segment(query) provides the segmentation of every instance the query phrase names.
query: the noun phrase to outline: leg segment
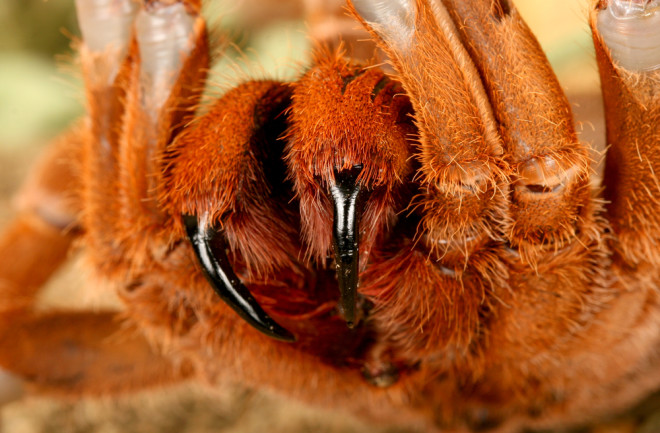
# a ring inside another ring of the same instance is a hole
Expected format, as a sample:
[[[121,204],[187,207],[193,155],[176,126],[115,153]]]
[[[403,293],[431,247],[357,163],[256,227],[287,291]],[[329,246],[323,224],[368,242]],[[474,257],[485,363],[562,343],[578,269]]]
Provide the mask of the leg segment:
[[[114,313],[48,313],[39,315],[5,315],[0,322],[0,365],[24,378],[34,391],[67,395],[101,395],[114,394],[173,382],[184,379],[191,374],[191,369],[184,363],[176,366],[154,351],[144,338],[138,334],[123,330]]]
[[[660,121],[660,70],[660,11],[658,2],[612,0],[595,2],[591,15],[591,22],[601,78],[606,116],[608,150],[604,180],[605,196],[609,203],[606,209],[616,237],[615,247],[621,258],[630,264],[649,263],[655,266],[660,264],[657,244],[660,240],[657,228],[660,224],[660,133],[657,126]]]
[[[184,2],[164,2],[154,1],[146,3],[138,13],[135,25],[136,43],[131,50],[136,59],[136,65],[127,84],[126,113],[119,156],[120,167],[119,178],[120,201],[122,210],[119,220],[120,234],[141,250],[146,239],[153,241],[163,221],[157,200],[161,167],[159,156],[187,123],[192,120],[205,82],[209,60],[207,36],[204,21],[199,15],[198,6]]]
[[[421,166],[417,179],[422,189],[420,239],[414,246],[426,262],[414,256],[375,263],[361,290],[377,305],[372,318],[409,359],[418,356],[430,363],[449,355],[467,354],[452,365],[477,378],[485,366],[503,371],[496,386],[511,390],[531,357],[526,348],[546,353],[562,346],[575,327],[583,326],[607,303],[608,295],[601,269],[607,268],[607,255],[601,239],[604,225],[597,218],[597,206],[591,200],[586,149],[577,142],[568,105],[536,41],[509,2],[484,0],[467,2],[435,1],[374,2],[353,0],[354,7],[390,57],[412,101],[420,137],[418,156]],[[418,306],[411,311],[398,307],[404,303]],[[415,335],[421,345],[406,339],[402,335]],[[547,332],[549,322],[555,324],[555,332]],[[396,282],[390,285],[379,273]],[[521,335],[522,349],[515,336]]]
[[[380,41],[380,45],[389,56],[412,103],[419,132],[419,147],[416,155],[421,165],[417,178],[422,189],[416,205],[421,214],[420,239],[433,254],[457,269],[464,267],[470,254],[490,240],[500,239],[508,220],[507,210],[508,170],[503,159],[503,148],[496,124],[478,73],[461,43],[450,19],[445,10],[414,1],[388,2],[386,6],[374,1],[361,0],[352,2],[367,29]]]
[[[146,2],[141,5],[131,0],[114,0],[109,3],[92,0],[78,0],[78,8],[84,41],[80,49],[87,89],[92,138],[86,143],[83,154],[83,198],[85,202],[84,225],[87,230],[87,243],[96,253],[91,257],[93,266],[108,276],[121,269],[126,260],[144,261],[147,245],[161,221],[156,199],[159,168],[158,154],[191,118],[202,90],[207,70],[208,52],[204,22],[198,15],[200,2]],[[121,30],[98,33],[106,27]]]
[[[33,307],[41,287],[68,258],[70,248],[80,231],[79,222],[80,202],[76,192],[79,186],[79,174],[80,152],[83,140],[87,137],[87,130],[81,125],[77,125],[54,141],[35,165],[16,199],[18,214],[0,233],[0,329],[0,335],[15,335],[18,320],[26,316]],[[18,380],[13,374],[20,373],[11,362],[0,361],[0,365],[12,374],[2,378],[2,400],[19,397],[15,394]],[[2,348],[2,354],[13,355],[13,347]]]
[[[132,35],[133,21],[138,10],[137,3],[131,0],[114,0],[107,2],[92,0],[77,0],[76,4],[80,26],[83,33],[83,41],[79,49],[86,87],[89,137],[83,144],[81,159],[81,200],[85,205],[81,219],[86,231],[85,237],[88,246],[97,253],[100,260],[91,260],[93,266],[108,272],[116,268],[122,260],[122,253],[114,237],[119,214],[119,209],[116,197],[119,186],[117,179],[119,168],[119,148],[122,120],[125,115],[123,103],[126,97],[125,87],[131,71],[131,59],[128,53]]]
[[[17,258],[16,263],[5,259],[0,266],[0,288],[3,300],[0,323],[0,365],[23,376],[39,390],[63,393],[101,393],[116,392],[185,378],[191,370],[181,365],[175,366],[153,350],[143,337],[126,334],[114,313],[75,313],[67,312],[39,313],[34,311],[34,301],[40,287],[67,257],[71,243],[80,231],[85,231],[89,247],[101,268],[120,270],[116,265],[125,259],[115,239],[120,208],[115,205],[123,120],[127,85],[135,68],[135,53],[128,54],[136,8],[132,1],[80,1],[77,5],[86,42],[80,48],[87,89],[90,116],[85,124],[74,128],[58,140],[27,183],[19,199],[21,212],[0,238],[0,256]],[[164,116],[177,118],[175,111]]]
[[[352,2],[363,23],[389,56],[412,103],[419,134],[419,144],[413,151],[420,165],[416,176],[419,192],[409,219],[400,223],[414,225],[410,231],[417,241],[400,247],[409,254],[390,255],[386,246],[365,275],[360,290],[376,305],[371,318],[384,338],[392,342],[396,355],[413,362],[420,359],[442,359],[451,355],[461,362],[470,355],[471,344],[479,338],[481,311],[494,288],[506,287],[507,269],[501,265],[495,243],[502,239],[509,224],[508,207],[508,168],[503,158],[504,151],[495,120],[478,72],[458,36],[450,17],[444,9],[432,7],[426,2],[379,2],[363,0]]]
[[[41,287],[68,258],[71,245],[81,231],[78,218],[81,204],[77,195],[80,185],[79,169],[82,146],[90,136],[87,127],[78,125],[60,137],[45,154],[34,169],[18,197],[19,214],[0,235],[0,305],[0,366],[24,379],[38,391],[66,394],[118,392],[180,379],[190,372],[181,366],[173,366],[158,354],[140,337],[123,333],[114,313],[51,313],[39,314],[34,311],[36,297]]]
[[[80,203],[75,191],[79,186],[78,168],[82,144],[87,136],[87,130],[79,124],[58,138],[45,153],[33,169],[16,200],[19,213],[0,235],[0,271],[0,297],[2,304],[0,311],[24,311],[32,308],[36,295],[41,287],[68,257],[70,246],[80,231],[78,223],[78,215],[80,211]]]
[[[512,169],[511,214],[514,222],[507,234],[508,240],[525,256],[530,255],[535,246],[549,245],[556,250],[573,240],[577,231],[587,229],[593,222],[593,207],[587,206],[591,198],[589,183],[589,161],[586,147],[578,141],[573,124],[571,109],[549,64],[538,43],[510,0],[477,0],[473,1],[443,0],[435,5],[438,10],[446,7],[456,25],[463,42],[481,75],[503,139],[508,161]]]

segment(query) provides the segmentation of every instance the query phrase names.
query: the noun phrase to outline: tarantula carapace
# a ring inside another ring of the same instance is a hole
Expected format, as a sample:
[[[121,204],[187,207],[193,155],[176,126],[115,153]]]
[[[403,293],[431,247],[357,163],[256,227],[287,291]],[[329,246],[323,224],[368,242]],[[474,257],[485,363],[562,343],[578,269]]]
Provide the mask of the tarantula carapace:
[[[246,81],[210,103],[201,103],[209,66],[209,39],[198,0],[76,0],[83,38],[78,47],[86,85],[88,115],[52,144],[21,193],[21,209],[0,237],[1,342],[0,366],[24,378],[36,391],[88,395],[125,391],[195,377],[217,385],[237,381],[324,406],[347,410],[368,418],[433,431],[513,431],[578,422],[627,407],[660,385],[659,212],[660,130],[660,2],[656,0],[591,0],[589,8],[606,109],[608,149],[602,190],[592,185],[589,151],[576,137],[571,109],[541,49],[510,0],[351,0],[347,8],[386,56],[392,70],[350,59],[351,43],[341,49],[318,44],[311,67],[295,82]],[[87,261],[101,279],[113,283],[126,305],[119,321],[113,312],[35,310],[35,296],[76,242],[83,246]]]

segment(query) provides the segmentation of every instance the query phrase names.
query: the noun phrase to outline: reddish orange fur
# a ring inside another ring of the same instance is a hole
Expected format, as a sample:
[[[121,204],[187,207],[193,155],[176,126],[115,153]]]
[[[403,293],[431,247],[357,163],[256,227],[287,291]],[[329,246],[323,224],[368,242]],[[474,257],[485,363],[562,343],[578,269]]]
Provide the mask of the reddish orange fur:
[[[414,29],[410,41],[400,42],[393,37],[385,35],[364,23],[389,57],[415,109],[415,122],[419,130],[420,147],[415,156],[421,162],[417,177],[421,186],[421,193],[414,203],[421,210],[422,222],[420,229],[422,240],[437,257],[464,253],[463,258],[453,265],[459,270],[464,266],[471,252],[467,239],[483,243],[485,239],[500,239],[501,235],[500,223],[507,221],[507,167],[502,158],[502,145],[482,85],[474,67],[455,35],[443,32],[442,28],[446,23],[437,20],[430,5],[418,1],[418,13],[413,17]]]
[[[302,220],[302,233],[310,256],[322,263],[330,252],[332,220],[332,207],[327,195],[329,186],[335,184],[334,171],[349,169],[356,165],[364,165],[358,179],[370,192],[362,222],[363,240],[362,255],[366,258],[378,235],[393,224],[396,212],[401,210],[400,190],[413,171],[409,158],[411,146],[409,139],[414,131],[409,123],[410,107],[397,82],[388,82],[384,73],[376,68],[364,69],[345,60],[340,51],[335,54],[323,50],[316,53],[314,67],[295,84],[291,109],[291,127],[287,135],[288,143],[285,156],[296,193],[300,201],[300,212]],[[379,83],[384,85],[376,96],[371,93]]]
[[[471,2],[442,0],[455,21],[465,46],[483,77],[484,84],[489,96],[507,154],[506,158],[512,170],[513,190],[511,213],[514,222],[505,235],[511,243],[519,247],[528,259],[533,260],[532,250],[539,244],[557,244],[558,248],[570,242],[579,223],[593,224],[593,216],[580,213],[584,202],[590,200],[589,181],[589,167],[586,146],[578,141],[574,128],[571,110],[555,76],[537,41],[514,7],[502,7],[501,3],[509,4],[508,0],[500,2]],[[552,196],[529,193],[530,186],[558,187]],[[526,172],[530,164],[538,164],[540,173]],[[569,173],[568,179],[555,179],[558,173]]]
[[[257,275],[272,274],[276,268],[294,268],[300,249],[296,228],[296,216],[291,204],[292,195],[286,193],[282,187],[271,183],[284,181],[284,164],[276,161],[281,155],[283,143],[277,140],[284,130],[269,125],[271,118],[276,117],[286,126],[283,112],[290,100],[290,90],[282,83],[265,81],[246,83],[227,93],[203,116],[195,120],[168,150],[164,158],[166,165],[161,201],[166,204],[177,229],[178,236],[184,236],[184,230],[178,222],[182,214],[205,216],[207,224],[219,226],[226,232],[232,251],[243,256],[248,271]],[[268,168],[272,172],[269,179],[265,172]],[[271,202],[262,199],[271,196]]]
[[[608,218],[617,234],[614,247],[623,260],[634,266],[647,261],[656,265],[660,264],[660,258],[654,245],[658,240],[656,227],[660,224],[656,194],[658,190],[658,171],[660,167],[660,158],[654,150],[660,137],[658,131],[647,125],[655,125],[660,119],[660,107],[656,90],[660,77],[658,73],[641,74],[628,71],[614,65],[599,35],[594,32],[594,39],[600,71],[607,118],[607,141],[612,147],[608,150],[606,169],[604,175],[605,197],[609,202],[607,206]],[[595,13],[590,24],[595,28]],[[626,162],[636,160],[635,164]]]
[[[569,108],[536,42],[508,0],[452,0],[432,1],[415,0],[413,45],[403,47],[363,20],[397,70],[388,80],[380,68],[355,65],[338,52],[318,48],[311,68],[295,84],[253,80],[236,87],[193,117],[206,76],[209,43],[200,17],[192,30],[194,44],[164,106],[151,111],[141,101],[139,46],[133,41],[124,60],[81,49],[90,116],[56,142],[21,194],[21,211],[0,236],[0,257],[18,257],[19,267],[0,260],[0,365],[22,376],[39,391],[75,394],[111,394],[193,377],[217,387],[236,381],[323,406],[426,431],[513,431],[579,422],[622,410],[659,386],[660,310],[655,175],[660,169],[660,136],[646,126],[658,120],[658,100],[643,95],[657,90],[658,78],[616,69],[595,32],[612,146],[605,178],[607,213],[587,182],[586,151],[575,137]],[[348,329],[337,311],[337,283],[331,269],[332,207],[327,195],[337,170],[363,165],[360,180],[370,193],[362,219],[360,294],[364,320],[355,330]],[[217,227],[228,237],[231,264],[262,307],[299,339],[291,345],[270,339],[247,324],[211,290],[196,261],[181,222],[182,214],[197,215],[205,227]],[[41,313],[33,308],[40,285],[62,264],[78,235],[97,277],[113,284],[126,305],[122,314],[61,311]],[[197,18],[199,1],[187,1],[188,13]],[[518,117],[532,121],[534,128],[520,126]],[[487,56],[494,43],[504,54]],[[173,2],[149,1],[146,9]],[[556,187],[556,191],[535,191],[533,187]],[[527,77],[514,82],[507,74]]]

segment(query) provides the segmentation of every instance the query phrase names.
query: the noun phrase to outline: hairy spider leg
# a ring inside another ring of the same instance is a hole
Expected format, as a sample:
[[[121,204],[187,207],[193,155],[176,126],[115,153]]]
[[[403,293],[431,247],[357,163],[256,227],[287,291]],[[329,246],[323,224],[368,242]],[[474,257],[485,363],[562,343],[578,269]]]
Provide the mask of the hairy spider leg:
[[[411,222],[417,220],[416,227],[401,244],[396,255],[383,250],[365,275],[362,292],[374,303],[373,319],[394,348],[396,358],[407,359],[410,364],[432,357],[442,364],[448,359],[467,361],[467,357],[480,332],[480,312],[485,306],[486,293],[506,286],[507,271],[492,244],[501,240],[508,221],[508,190],[507,167],[502,158],[503,148],[487,98],[476,70],[460,41],[447,14],[435,14],[428,4],[413,1],[380,3],[369,1],[352,1],[352,10],[386,53],[412,102],[419,138],[414,153],[420,167],[415,179],[419,191],[407,213]],[[480,370],[475,362],[469,361],[471,369]]]
[[[124,102],[126,111],[121,124],[121,136],[118,149],[117,194],[120,210],[117,221],[119,225],[117,234],[124,249],[129,254],[131,266],[141,269],[151,256],[157,257],[167,253],[171,239],[162,235],[162,230],[169,230],[158,201],[160,175],[162,168],[161,154],[193,118],[198,107],[209,67],[209,43],[205,24],[196,2],[146,2],[135,18],[135,39],[130,51],[133,61],[130,73],[125,83],[126,95]]]
[[[0,242],[0,249],[3,259],[0,263],[0,288],[2,303],[2,318],[3,328],[10,327],[14,314],[22,315],[33,309],[36,297],[41,287],[68,257],[73,241],[81,234],[78,222],[80,207],[75,191],[79,185],[79,178],[76,165],[79,161],[82,143],[87,137],[85,127],[78,124],[53,141],[32,169],[15,200],[17,214],[3,231]]]
[[[487,402],[512,400],[524,405],[546,404],[528,400],[530,389],[515,381],[529,371],[531,382],[545,368],[547,378],[554,367],[550,360],[540,369],[542,354],[563,347],[562,337],[606,307],[612,296],[600,268],[607,260],[602,236],[605,227],[589,187],[589,168],[586,148],[577,141],[568,104],[536,40],[510,3],[487,1],[460,2],[418,1],[392,2],[378,8],[369,1],[352,1],[363,22],[380,41],[412,99],[420,135],[421,187],[425,193],[421,202],[420,241],[407,250],[401,248],[395,261],[376,263],[369,269],[370,293],[377,308],[373,319],[382,321],[403,358],[418,359],[464,377],[474,402],[464,399],[467,420],[484,408],[495,420],[501,416]],[[521,99],[516,74],[529,78],[530,94]],[[503,372],[491,383],[482,379],[482,373],[495,369]],[[429,385],[429,393],[450,395],[441,383]],[[539,141],[534,133],[547,129],[551,139]],[[424,314],[413,315],[401,306],[404,301]],[[538,107],[547,107],[547,114],[538,116]]]
[[[99,268],[109,273],[116,272],[118,263],[125,263],[126,255],[115,241],[121,210],[116,204],[116,192],[122,188],[119,182],[120,148],[127,86],[135,69],[137,45],[133,42],[133,21],[140,12],[137,3],[120,0],[108,3],[80,0],[77,4],[84,40],[80,48],[88,98],[90,117],[59,140],[47,158],[48,168],[39,167],[32,175],[32,192],[23,194],[23,200],[33,207],[36,214],[53,227],[36,224],[33,219],[26,218],[22,225],[28,225],[16,246],[49,242],[48,247],[29,256],[45,259],[38,271],[30,273],[35,282],[22,289],[25,307],[30,307],[35,292],[58,265],[67,258],[67,251],[74,233],[82,232],[91,249],[99,248],[90,257],[100,257]],[[12,355],[4,363],[8,368],[25,376],[42,391],[70,393],[98,393],[115,392],[179,380],[191,372],[182,363],[175,366],[153,350],[142,335],[125,331],[112,312],[86,313],[70,312],[26,313],[12,321],[13,329],[4,331],[3,346],[11,347],[2,353]],[[61,207],[65,200],[72,200],[75,211],[62,214]],[[73,161],[78,171],[64,170],[62,161]],[[55,185],[64,187],[54,192],[47,182],[57,177]],[[48,365],[44,365],[46,358],[39,355],[43,349],[49,352]],[[8,273],[11,279],[20,271],[18,267]],[[12,241],[12,229],[2,238]],[[64,232],[63,221],[69,231]],[[160,7],[152,3],[149,7]],[[176,48],[176,59],[180,55]]]
[[[120,210],[116,197],[119,186],[117,175],[119,168],[118,148],[121,137],[121,122],[124,115],[125,85],[132,66],[129,49],[131,43],[133,22],[139,8],[136,2],[125,0],[102,3],[91,0],[77,0],[76,7],[83,38],[78,47],[85,86],[88,116],[85,120],[88,134],[81,147],[80,164],[80,175],[81,225],[86,228],[85,240],[99,255],[90,257],[90,262],[102,272],[111,273],[123,262],[123,253],[115,239]],[[101,260],[95,261],[95,256]]]
[[[497,121],[498,130],[502,136],[507,161],[511,168],[511,225],[505,232],[506,239],[518,250],[524,260],[533,264],[537,254],[542,254],[549,248],[556,251],[575,241],[581,231],[583,236],[597,237],[601,229],[594,221],[597,207],[591,204],[593,195],[590,185],[590,166],[587,146],[578,140],[573,123],[572,110],[549,63],[535,38],[510,0],[479,0],[468,2],[449,0],[436,1],[435,7],[443,10],[445,6],[455,22],[463,44],[469,52],[481,76]]]
[[[619,260],[631,267],[660,266],[658,225],[660,221],[660,131],[657,126],[660,121],[660,55],[658,51],[660,32],[660,4],[656,1],[647,2],[611,0],[592,3],[590,20],[600,73],[605,107],[608,151],[603,182],[604,196],[608,201],[607,212],[615,237],[613,244]],[[624,57],[620,50],[625,50],[629,57]]]
[[[159,355],[154,354],[143,337],[124,331],[112,312],[37,311],[35,303],[40,288],[70,256],[73,243],[82,233],[79,217],[81,203],[78,194],[80,186],[80,157],[83,145],[90,137],[88,127],[78,123],[52,143],[34,168],[17,198],[18,214],[0,236],[0,296],[3,300],[0,318],[0,365],[26,381],[29,390],[44,393],[73,395],[115,393],[178,380],[189,374],[185,368],[174,367]]]

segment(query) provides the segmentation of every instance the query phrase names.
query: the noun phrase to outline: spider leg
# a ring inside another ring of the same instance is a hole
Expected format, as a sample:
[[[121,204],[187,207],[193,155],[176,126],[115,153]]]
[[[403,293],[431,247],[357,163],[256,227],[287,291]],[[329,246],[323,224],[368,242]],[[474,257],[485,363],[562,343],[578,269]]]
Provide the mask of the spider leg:
[[[493,286],[506,287],[507,271],[492,244],[502,240],[510,221],[508,211],[508,167],[503,158],[504,150],[497,126],[478,72],[461,43],[450,17],[444,10],[432,8],[428,3],[411,1],[397,2],[352,1],[354,12],[388,55],[412,104],[418,132],[418,144],[413,151],[420,167],[414,179],[419,191],[397,233],[405,232],[405,224],[414,226],[407,230],[408,240],[392,241],[391,251],[385,246],[365,274],[361,291],[376,305],[372,318],[404,359],[414,360],[431,356],[444,362],[443,352],[463,358],[478,335],[480,316],[486,294]],[[402,252],[393,254],[399,246]]]
[[[90,393],[113,392],[181,379],[185,375],[181,366],[174,366],[148,344],[142,336],[122,334],[123,326],[114,313],[37,312],[33,310],[36,293],[41,286],[67,257],[72,242],[78,234],[83,233],[101,270],[116,271],[125,257],[114,237],[119,226],[120,207],[116,206],[124,129],[122,123],[126,116],[125,101],[130,95],[128,89],[135,71],[137,43],[131,45],[133,22],[138,11],[134,2],[120,0],[105,2],[79,0],[76,5],[85,39],[80,48],[88,99],[89,118],[61,137],[32,175],[19,199],[22,211],[1,237],[0,250],[4,258],[19,255],[18,265],[4,261],[1,268],[3,299],[3,313],[0,323],[0,364],[25,378],[39,390],[66,393]]]
[[[161,167],[160,155],[188,122],[192,120],[202,92],[208,70],[209,52],[205,23],[199,14],[199,2],[170,2],[148,1],[143,4],[135,19],[135,41],[131,48],[134,65],[126,84],[125,116],[123,120],[122,135],[118,152],[119,169],[118,176],[118,200],[121,208],[118,220],[120,236],[124,236],[129,249],[135,251],[134,263],[141,262],[140,252],[159,255],[157,238],[163,223],[163,217],[157,199]]]
[[[159,169],[158,154],[193,116],[207,71],[208,51],[204,21],[198,17],[200,2],[135,2],[131,0],[114,0],[110,2],[78,0],[77,7],[83,38],[80,48],[91,126],[92,138],[86,142],[83,151],[82,198],[85,203],[83,218],[88,246],[97,253],[90,255],[93,266],[107,276],[120,270],[126,261],[143,262],[154,251],[147,251],[162,218],[155,199]],[[151,248],[157,250],[157,246],[152,241]]]
[[[485,353],[486,369],[497,368],[498,377],[479,382],[474,395],[493,393],[506,402],[519,379],[527,383],[547,381],[534,394],[522,388],[514,399],[529,407],[544,407],[545,412],[565,416],[589,405],[580,400],[578,388],[597,390],[600,386],[614,389],[628,372],[638,370],[638,355],[634,354],[621,366],[605,357],[601,371],[593,371],[589,355],[613,350],[629,353],[624,347],[646,339],[649,348],[656,345],[657,333],[645,334],[642,328],[654,324],[656,312],[652,283],[628,283],[617,268],[610,268],[609,238],[600,203],[594,199],[589,180],[588,150],[576,138],[570,108],[543,53],[510,0],[459,1],[441,0],[451,15],[463,42],[481,75],[503,139],[506,159],[511,168],[511,228],[505,233],[508,244],[504,256],[509,272],[510,291],[496,292],[502,303],[489,311],[484,320],[489,337]],[[644,184],[653,192],[653,165],[642,159],[629,138],[644,135],[649,150],[659,143],[652,127],[644,126],[654,115],[636,113],[630,99],[613,96],[625,86],[610,86],[611,106],[609,116],[613,119],[629,116],[638,120],[633,129],[618,129],[618,140],[624,152],[608,156],[608,163],[615,167],[621,162],[635,161],[634,169],[616,180],[612,177],[605,185],[629,185],[622,178],[638,178],[636,173],[646,172],[646,183],[638,184],[639,190],[627,189],[631,196],[640,193]],[[575,382],[553,383],[546,380],[556,375],[558,360],[570,360],[575,372]],[[616,189],[612,198],[623,218],[640,215]],[[600,47],[601,72],[611,84],[615,81],[610,62],[604,56]],[[640,256],[654,255],[631,243],[626,246]],[[554,404],[552,394],[565,394],[564,406]],[[649,2],[623,0],[615,3],[640,6]],[[645,312],[638,315],[632,312],[637,303],[644,304]],[[632,311],[625,319],[617,314],[629,306]],[[627,317],[636,317],[639,328],[632,327]],[[649,29],[657,33],[657,21]],[[645,203],[653,202],[646,196]]]
[[[87,130],[81,125],[77,125],[56,139],[46,150],[32,170],[16,198],[17,215],[0,233],[0,306],[0,338],[13,338],[20,329],[20,321],[29,316],[34,308],[40,289],[69,257],[69,252],[74,241],[80,233],[78,217],[80,204],[74,192],[79,185],[76,166],[79,162],[82,142],[87,136]],[[15,368],[25,360],[14,345],[6,345],[2,350],[0,365],[14,377],[22,373]],[[4,380],[2,393],[7,392]]]
[[[57,139],[41,158],[23,187],[17,199],[19,214],[5,229],[0,237],[0,288],[2,303],[0,307],[0,365],[33,385],[40,391],[58,391],[62,393],[95,392],[126,388],[151,381],[161,382],[166,368],[159,368],[163,361],[157,361],[157,354],[146,360],[149,347],[143,343],[141,349],[137,343],[140,339],[132,338],[130,343],[107,342],[108,336],[119,331],[119,324],[108,314],[58,313],[39,313],[34,311],[37,294],[42,286],[69,256],[71,245],[81,232],[79,221],[80,204],[78,195],[80,154],[83,144],[89,137],[89,130],[83,125],[77,125]],[[102,347],[107,352],[98,359]],[[140,378],[144,373],[152,371],[144,378]],[[127,354],[139,354],[131,358]]]
[[[68,253],[72,243],[80,233],[79,220],[80,204],[75,192],[80,185],[77,171],[82,143],[87,136],[87,129],[79,125],[65,133],[53,142],[32,170],[16,200],[18,213],[0,235],[0,256],[4,258],[0,263],[0,288],[2,303],[2,311],[24,312],[32,308],[37,294],[41,287],[68,257]]]
[[[521,405],[547,404],[532,401],[550,390],[527,396],[528,390],[517,389],[520,378],[552,377],[554,355],[570,349],[566,342],[612,301],[612,292],[601,269],[608,259],[603,237],[605,225],[598,214],[599,208],[590,191],[587,149],[577,141],[569,107],[540,48],[509,1],[425,1],[381,2],[352,0],[355,11],[388,54],[412,102],[419,131],[418,157],[421,167],[416,177],[421,197],[411,215],[421,219],[413,240],[401,240],[401,248],[381,251],[364,275],[361,290],[376,305],[370,316],[391,342],[395,358],[415,359],[443,370],[449,357],[453,368],[474,378],[475,407],[487,407],[491,396],[500,401],[516,400]],[[480,375],[489,368],[502,372],[490,381],[482,380]]]
[[[8,315],[3,317],[0,327],[0,363],[3,367],[25,379],[31,391],[42,393],[54,393],[62,395],[101,395],[114,394],[182,380],[193,372],[186,363],[175,364],[160,354],[137,332],[132,333],[123,328],[114,312],[49,312],[37,314]],[[4,319],[10,319],[9,325]]]
[[[33,169],[17,198],[18,214],[0,234],[0,297],[0,366],[26,381],[32,391],[66,394],[117,392],[181,379],[187,370],[172,366],[158,354],[140,337],[122,332],[122,326],[114,313],[42,312],[35,309],[38,293],[42,286],[68,258],[74,242],[83,232],[80,222],[80,159],[84,143],[90,139],[90,131],[86,124],[78,124],[62,135],[49,147]]]
[[[556,390],[571,389],[572,384],[544,384],[535,394],[521,388],[515,398],[510,392],[522,377],[526,383],[554,376],[555,360],[575,356],[571,344],[601,311],[611,308],[615,290],[607,279],[608,252],[604,241],[606,225],[600,215],[599,203],[593,199],[589,178],[590,172],[587,148],[577,140],[569,105],[541,49],[510,0],[461,1],[443,0],[429,4],[436,17],[448,12],[460,42],[466,49],[480,76],[503,143],[503,158],[507,164],[510,191],[507,195],[509,224],[502,227],[504,244],[496,245],[500,261],[507,270],[506,285],[500,285],[496,280],[486,281],[491,288],[488,298],[494,303],[480,310],[481,335],[487,335],[483,357],[485,369],[498,369],[498,377],[475,384],[475,396],[491,393],[502,401],[515,400],[522,405],[552,407],[549,396]],[[475,254],[467,267],[484,266]]]
[[[118,151],[121,132],[121,123],[125,112],[123,102],[126,97],[125,84],[132,68],[129,53],[133,21],[137,12],[136,2],[128,0],[120,0],[102,3],[91,0],[78,0],[76,4],[79,23],[84,37],[79,49],[86,91],[89,137],[83,144],[81,154],[81,200],[84,204],[84,212],[81,216],[82,225],[87,229],[85,235],[87,242],[94,251],[98,252],[99,260],[95,263],[101,270],[112,271],[122,260],[122,251],[113,239],[119,216],[119,209],[116,198],[118,189],[117,174],[119,170]]]
[[[442,0],[454,21],[462,39],[481,75],[503,139],[507,161],[512,169],[511,208],[512,224],[505,235],[512,246],[518,249],[524,259],[534,262],[534,250],[542,252],[549,246],[556,251],[574,241],[579,231],[589,231],[594,224],[588,150],[577,138],[569,104],[540,46],[510,0],[480,0],[468,2]]]
[[[656,1],[631,1],[612,0],[593,2],[590,19],[597,56],[605,105],[608,149],[603,184],[605,188],[604,195],[608,202],[607,213],[616,237],[614,245],[620,259],[630,265],[637,265],[645,262],[657,267],[660,262],[657,245],[660,240],[657,229],[660,224],[660,133],[657,126],[660,118],[660,4]]]
[[[420,193],[414,205],[421,215],[420,240],[438,257],[451,267],[463,268],[470,254],[489,240],[500,239],[508,221],[507,206],[508,180],[501,139],[477,70],[462,45],[447,13],[439,9],[437,15],[430,6],[412,1],[381,3],[364,0],[353,2],[359,18],[388,55],[412,103],[419,136],[419,145],[415,154],[421,166],[416,179],[420,185]]]

